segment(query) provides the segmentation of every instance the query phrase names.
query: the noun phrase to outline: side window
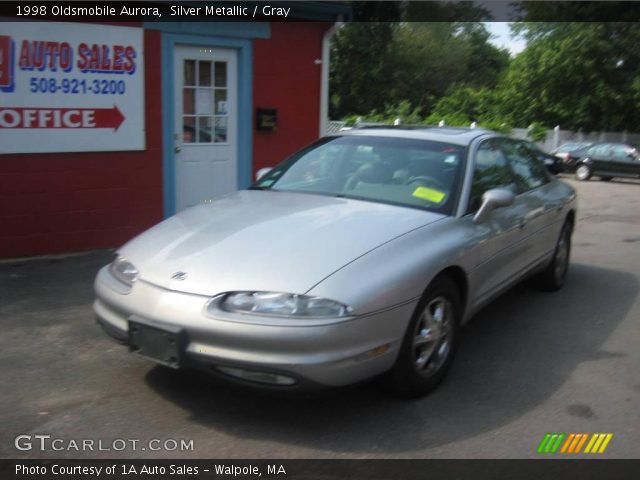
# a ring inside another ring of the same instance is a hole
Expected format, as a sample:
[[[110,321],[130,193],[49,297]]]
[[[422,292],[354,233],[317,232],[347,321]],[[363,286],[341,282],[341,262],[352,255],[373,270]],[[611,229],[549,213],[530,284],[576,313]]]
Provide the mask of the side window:
[[[476,154],[474,175],[471,190],[467,213],[473,212],[477,211],[481,203],[482,195],[487,191],[494,188],[506,188],[516,193],[515,178],[505,156],[499,147],[499,140],[492,139],[483,143],[478,150]]]
[[[519,192],[525,192],[538,187],[548,182],[549,178],[544,164],[540,159],[539,155],[530,148],[525,142],[517,141],[505,140],[502,146],[503,150],[507,157],[513,171],[516,177]]]
[[[618,161],[623,161],[629,159],[631,154],[634,148],[624,144],[615,144],[612,149],[612,158]]]
[[[609,144],[600,144],[590,148],[588,152],[588,156],[594,157],[602,159],[609,157],[612,146]]]

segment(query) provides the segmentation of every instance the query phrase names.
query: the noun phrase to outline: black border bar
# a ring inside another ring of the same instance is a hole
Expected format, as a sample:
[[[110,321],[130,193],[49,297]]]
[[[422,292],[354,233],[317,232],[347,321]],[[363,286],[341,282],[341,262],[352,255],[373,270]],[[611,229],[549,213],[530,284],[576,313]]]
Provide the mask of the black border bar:
[[[488,21],[509,22],[513,21],[580,22],[640,22],[640,1],[554,1],[488,0],[466,1],[390,0],[320,1],[294,0],[269,2],[264,0],[248,1],[217,0],[207,1],[143,1],[137,0],[125,1],[98,0],[94,1],[19,1],[0,1],[0,21],[37,21],[128,22],[173,22],[284,21],[317,21],[394,22],[398,21],[413,22]],[[107,10],[109,14],[81,15],[69,16],[54,12],[60,12],[67,8],[90,8]],[[244,14],[206,15],[206,6],[213,7],[235,8]],[[260,14],[265,6],[288,9],[288,16],[267,16]],[[123,7],[130,11],[138,8],[155,9],[160,15],[123,15]],[[47,13],[43,15],[19,15],[25,7],[44,6]],[[200,8],[200,14],[186,14],[172,15],[172,7],[184,7],[180,12],[187,12],[186,8]]]
[[[322,480],[345,479],[385,480],[389,479],[416,480],[432,479],[436,480],[461,479],[498,480],[558,479],[565,480],[629,480],[637,477],[640,472],[640,460],[542,459],[536,460],[365,460],[213,460],[0,460],[0,479],[55,480],[98,479],[105,480],[126,479],[130,480],[147,479],[205,480],[226,478],[241,479],[289,479]],[[69,471],[78,473],[54,474],[54,469]],[[92,468],[101,468],[100,475],[96,475]],[[223,469],[224,473],[216,473],[216,466]],[[30,469],[34,473],[24,473]],[[115,473],[109,474],[111,468]],[[232,470],[224,470],[227,466]]]

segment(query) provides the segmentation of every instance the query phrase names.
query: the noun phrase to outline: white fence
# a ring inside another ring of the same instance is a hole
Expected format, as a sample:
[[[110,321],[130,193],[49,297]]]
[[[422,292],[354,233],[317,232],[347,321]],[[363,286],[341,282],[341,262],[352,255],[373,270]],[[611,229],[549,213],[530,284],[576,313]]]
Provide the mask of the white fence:
[[[550,151],[567,142],[603,142],[601,141],[628,143],[634,145],[640,145],[640,133],[616,132],[594,132],[586,133],[557,129],[547,130],[546,138],[542,141],[536,142],[544,151]],[[327,135],[336,133],[346,126],[346,122],[342,121],[328,121]],[[511,131],[511,135],[516,138],[525,139],[529,139],[528,134],[528,130],[523,128],[516,128]],[[368,122],[360,122],[356,125],[360,127],[373,126],[380,126],[385,124]],[[430,125],[424,125],[425,128]]]
[[[640,144],[640,134],[636,133],[620,132],[592,132],[588,133],[578,132],[574,132],[567,130],[553,129],[555,130],[547,130],[547,134],[545,140],[536,143],[544,150],[550,151],[567,142],[618,142],[636,145]],[[527,133],[527,129],[513,129],[511,135],[515,137],[524,139],[528,138]]]
[[[346,122],[342,121],[328,121],[327,124],[327,130],[326,134],[329,135],[337,133],[343,128],[346,126]]]

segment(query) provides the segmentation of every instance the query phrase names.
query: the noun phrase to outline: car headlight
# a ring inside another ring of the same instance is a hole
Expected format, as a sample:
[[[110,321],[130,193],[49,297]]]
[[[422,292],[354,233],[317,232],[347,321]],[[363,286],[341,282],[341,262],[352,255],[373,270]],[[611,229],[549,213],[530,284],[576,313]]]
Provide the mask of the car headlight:
[[[122,257],[118,257],[109,267],[109,270],[114,277],[126,285],[131,286],[134,284],[138,277],[139,273],[135,266],[130,262]]]
[[[308,317],[312,318],[325,317],[330,317],[334,318],[348,316],[352,310],[347,306],[332,300],[310,296],[294,294],[273,292],[231,292],[223,295],[217,302],[211,302],[207,308],[210,314],[214,314],[216,308],[229,312],[246,313],[271,316],[288,317]]]

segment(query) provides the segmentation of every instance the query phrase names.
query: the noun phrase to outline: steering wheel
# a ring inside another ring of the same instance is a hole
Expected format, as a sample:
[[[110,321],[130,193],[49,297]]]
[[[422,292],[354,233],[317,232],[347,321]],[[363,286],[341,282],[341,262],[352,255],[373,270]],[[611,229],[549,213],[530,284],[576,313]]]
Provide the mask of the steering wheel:
[[[349,191],[354,189],[360,180],[358,176],[354,173],[354,174],[350,175],[345,183],[342,190],[345,191]]]
[[[442,183],[442,182],[435,178],[428,176],[416,176],[408,178],[406,185],[414,186],[412,185],[418,186],[433,187],[437,189],[447,191],[446,187]]]

